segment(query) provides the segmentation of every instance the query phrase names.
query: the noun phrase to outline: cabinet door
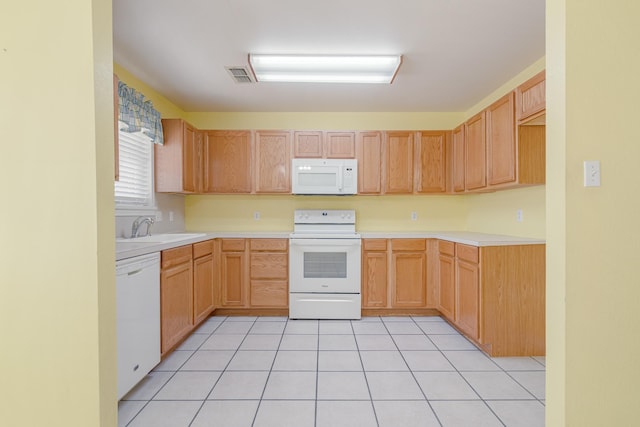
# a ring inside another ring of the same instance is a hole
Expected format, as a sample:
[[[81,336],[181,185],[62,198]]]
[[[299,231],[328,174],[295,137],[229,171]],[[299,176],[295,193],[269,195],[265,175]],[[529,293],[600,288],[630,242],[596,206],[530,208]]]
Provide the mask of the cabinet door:
[[[326,132],[325,137],[325,158],[356,158],[355,139],[355,132]]]
[[[407,194],[413,192],[413,183],[414,177],[413,173],[414,167],[414,132],[386,132],[385,145],[385,176],[384,180],[385,184],[384,189],[385,193]]]
[[[380,194],[381,190],[382,154],[382,132],[359,132],[356,145],[358,164],[358,194]]]
[[[426,307],[426,252],[394,252],[392,254],[392,263],[393,267],[392,280],[392,306],[395,308],[410,307]]]
[[[517,105],[516,117],[519,123],[533,119],[543,113],[546,107],[546,96],[545,71],[542,71],[520,86],[516,90],[516,107]]]
[[[457,258],[456,263],[457,287],[456,292],[457,299],[456,324],[462,331],[466,333],[475,340],[478,340],[479,336],[479,268],[477,263],[473,263]]]
[[[516,144],[515,135],[514,102],[515,94],[511,92],[494,103],[486,109],[487,144],[488,158],[488,185],[494,185],[508,183],[516,181]]]
[[[438,309],[445,317],[452,321],[455,320],[455,260],[453,256],[440,253],[439,258],[439,283],[440,287],[439,292],[439,296]]]
[[[193,279],[194,304],[193,315],[193,324],[197,324],[209,315],[214,310],[214,264],[213,255],[210,254],[194,260]]]
[[[324,154],[323,151],[323,135],[321,131],[298,131],[294,133],[294,158],[322,158]]]
[[[466,190],[483,189],[486,185],[486,136],[485,113],[484,111],[470,119],[465,124],[465,182]]]
[[[154,144],[155,187],[157,192],[192,193],[201,191],[201,185],[202,181],[200,133],[194,127],[180,119],[162,119],[164,138],[164,145]]]
[[[183,122],[183,178],[182,176],[184,192],[196,192],[199,186],[198,177],[200,171],[199,158],[199,151],[198,140],[196,136],[196,129],[190,125]]]
[[[416,144],[416,155],[418,160],[416,169],[417,179],[416,192],[421,193],[442,193],[446,191],[447,176],[446,147],[447,132],[443,131],[432,131],[430,132],[419,132]]]
[[[291,193],[291,136],[289,132],[283,131],[257,131],[255,134],[255,159],[254,164],[256,169],[255,184],[255,193]]]
[[[161,272],[161,352],[164,353],[170,349],[191,331],[193,324],[192,310],[193,304],[192,281],[192,267],[191,260],[165,269],[163,268]]]
[[[362,260],[362,278],[363,282],[362,287],[362,308],[387,307],[387,300],[388,290],[387,283],[388,271],[386,245],[386,240],[376,239],[381,241],[380,248],[383,250],[373,251],[364,250]],[[366,246],[366,239],[362,246]]]
[[[206,131],[204,140],[205,192],[212,193],[249,193],[251,189],[251,133],[247,131]]]
[[[465,128],[463,124],[452,131],[452,178],[453,192],[465,192],[465,134],[464,132]]]
[[[244,284],[245,277],[244,268],[246,258],[244,253],[230,252],[221,254],[221,295],[222,299],[221,304],[225,307],[240,307],[245,305]]]

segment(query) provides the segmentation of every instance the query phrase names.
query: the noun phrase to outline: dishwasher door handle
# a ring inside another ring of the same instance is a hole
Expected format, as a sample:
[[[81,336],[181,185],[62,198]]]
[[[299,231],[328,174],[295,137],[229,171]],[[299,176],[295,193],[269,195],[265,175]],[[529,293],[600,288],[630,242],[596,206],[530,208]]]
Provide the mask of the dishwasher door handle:
[[[128,276],[131,276],[139,273],[143,271],[143,268],[142,268],[128,272],[127,273]]]

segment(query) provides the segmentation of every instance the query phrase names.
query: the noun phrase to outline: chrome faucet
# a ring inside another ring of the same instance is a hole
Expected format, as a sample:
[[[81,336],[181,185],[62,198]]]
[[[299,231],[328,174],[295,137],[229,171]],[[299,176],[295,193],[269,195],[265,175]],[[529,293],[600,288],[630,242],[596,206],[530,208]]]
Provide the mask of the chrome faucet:
[[[153,217],[147,216],[148,217],[140,216],[135,219],[132,225],[131,239],[138,237],[139,231],[140,226],[146,222],[147,226],[145,237],[150,234],[150,230],[155,221]]]

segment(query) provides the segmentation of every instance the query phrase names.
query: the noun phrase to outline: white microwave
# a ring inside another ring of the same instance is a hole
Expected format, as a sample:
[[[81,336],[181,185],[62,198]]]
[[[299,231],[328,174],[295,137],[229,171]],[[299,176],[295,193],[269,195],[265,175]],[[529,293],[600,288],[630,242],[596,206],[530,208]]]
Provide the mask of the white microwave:
[[[357,159],[306,159],[296,158],[292,160],[292,193],[303,195],[353,195],[357,193]]]

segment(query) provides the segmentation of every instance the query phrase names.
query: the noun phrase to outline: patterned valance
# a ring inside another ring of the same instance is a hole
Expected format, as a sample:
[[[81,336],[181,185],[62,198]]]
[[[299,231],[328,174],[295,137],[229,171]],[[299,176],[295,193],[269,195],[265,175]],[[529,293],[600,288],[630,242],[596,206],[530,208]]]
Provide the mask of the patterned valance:
[[[151,100],[146,100],[143,94],[128,86],[120,80],[118,86],[119,121],[124,122],[127,126],[119,130],[132,133],[142,131],[155,143],[163,145],[163,133],[160,114],[153,106]]]

